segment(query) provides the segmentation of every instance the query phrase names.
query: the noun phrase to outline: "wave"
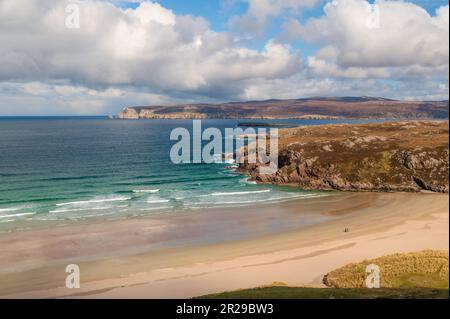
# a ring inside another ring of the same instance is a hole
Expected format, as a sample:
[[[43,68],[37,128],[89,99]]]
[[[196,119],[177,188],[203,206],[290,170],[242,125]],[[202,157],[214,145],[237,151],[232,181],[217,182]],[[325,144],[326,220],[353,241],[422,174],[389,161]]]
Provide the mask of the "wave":
[[[164,211],[168,209],[172,209],[172,207],[170,206],[162,206],[158,207],[152,207],[140,208],[136,210],[139,211],[143,211],[143,212],[147,211],[164,210]]]
[[[225,201],[224,199],[218,201],[212,202],[202,202],[200,207],[205,207],[205,208],[213,206],[218,206],[223,205],[229,207],[234,205],[239,206],[245,206],[249,204],[256,204],[266,202],[282,202],[296,199],[305,198],[315,198],[327,196],[328,195],[312,194],[293,194],[289,196],[280,196],[265,198],[260,198],[248,200],[249,199],[237,200],[233,200],[233,199]],[[197,203],[193,203],[192,206],[198,207]]]
[[[113,202],[120,201],[124,201],[129,200],[132,198],[123,196],[119,196],[117,197],[107,198],[101,199],[97,199],[82,201],[75,201],[73,202],[59,203],[55,205],[61,207],[59,206],[78,205],[82,205],[94,203]]]
[[[84,211],[99,210],[103,210],[112,209],[115,207],[96,207],[92,208],[84,208],[70,209],[66,209],[54,210],[48,212],[50,213],[58,213],[75,212]]]
[[[249,178],[244,178],[239,181],[242,184],[257,185],[257,182],[255,181],[250,181]]]
[[[19,217],[23,216],[32,215],[36,214],[36,212],[28,212],[26,213],[11,214],[7,215],[0,215],[0,219],[6,218]]]
[[[111,183],[116,186],[133,187],[144,187],[146,186],[151,187],[157,185],[166,185],[186,183],[192,183],[193,181],[192,176],[183,177],[179,174],[173,177],[169,177],[165,176],[164,179],[160,178],[159,180],[154,180],[146,182],[144,181],[121,183]],[[216,181],[223,180],[223,177],[214,175],[209,176],[195,176],[195,182],[210,181]],[[204,165],[202,164],[194,164],[197,165]],[[194,165],[193,163],[188,165]]]
[[[236,163],[232,153],[226,153],[222,154],[215,154],[213,155],[214,163],[219,164],[234,164]]]
[[[153,199],[155,200],[150,199],[146,201],[146,202],[150,204],[157,203],[165,203],[170,202],[170,200],[162,199]]]
[[[93,179],[97,179],[101,178],[108,177],[108,175],[89,175],[85,176],[75,176],[57,177],[47,178],[41,179],[37,179],[37,181],[65,181],[80,180]]]
[[[156,193],[160,191],[159,189],[135,189],[137,190],[132,190],[133,193]]]
[[[75,220],[78,219],[84,219],[92,217],[99,217],[106,216],[114,214],[112,211],[111,213],[99,214],[84,215],[76,217]]]
[[[12,212],[16,211],[29,209],[35,207],[31,205],[21,205],[19,206],[3,208],[0,209],[0,213],[5,212]]]
[[[55,201],[67,199],[68,198],[62,197],[46,197],[44,198],[29,198],[25,201],[28,203],[42,203]],[[7,205],[12,204],[22,204],[25,202],[22,200],[6,200],[8,201],[4,201],[1,203]]]
[[[265,189],[267,190],[250,191],[234,192],[218,192],[210,194],[210,196],[226,196],[243,195],[252,194],[263,193],[267,193],[272,191],[269,189]]]
[[[236,161],[232,158],[228,159],[226,159],[225,158],[224,163],[229,164],[236,164]]]
[[[0,209],[0,212],[5,212],[16,211],[22,209],[19,207],[14,207],[12,208],[8,208]]]

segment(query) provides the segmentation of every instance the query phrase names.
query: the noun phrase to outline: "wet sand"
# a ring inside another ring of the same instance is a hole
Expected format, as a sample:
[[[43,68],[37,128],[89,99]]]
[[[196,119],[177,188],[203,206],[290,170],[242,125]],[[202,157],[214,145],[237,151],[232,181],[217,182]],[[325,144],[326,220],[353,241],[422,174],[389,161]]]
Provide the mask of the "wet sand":
[[[114,221],[21,232],[0,235],[0,297],[51,298],[61,297],[92,298],[182,298],[211,293],[283,282],[290,285],[309,285],[320,286],[322,277],[329,271],[346,264],[391,253],[432,249],[449,250],[449,196],[441,194],[425,194],[347,193],[320,199],[310,199],[270,205],[189,212],[173,216],[157,216],[152,218]],[[81,271],[81,289],[65,289],[65,266],[71,263],[79,264]]]

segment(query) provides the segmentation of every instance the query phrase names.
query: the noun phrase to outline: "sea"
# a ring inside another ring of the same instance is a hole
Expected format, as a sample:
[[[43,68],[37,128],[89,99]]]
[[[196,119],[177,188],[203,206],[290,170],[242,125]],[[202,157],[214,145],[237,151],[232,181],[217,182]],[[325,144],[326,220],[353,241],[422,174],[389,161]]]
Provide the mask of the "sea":
[[[193,120],[111,120],[104,117],[0,117],[0,232],[26,229],[29,221],[41,226],[51,221],[51,226],[62,222],[94,219],[109,220],[142,217],[158,214],[174,214],[208,208],[237,207],[328,196],[329,193],[258,184],[248,181],[248,177],[229,168],[234,165],[231,160],[222,161],[222,156],[215,163],[175,164],[170,159],[170,150],[176,141],[169,140],[172,130],[181,127],[193,132]],[[230,137],[225,135],[225,128],[236,128],[241,120],[211,120],[202,120],[202,128],[215,127],[223,132],[223,142]],[[345,121],[331,120],[271,120],[266,122],[295,126],[340,123]],[[345,122],[361,123],[363,119]],[[261,122],[256,120],[245,120],[245,122]]]

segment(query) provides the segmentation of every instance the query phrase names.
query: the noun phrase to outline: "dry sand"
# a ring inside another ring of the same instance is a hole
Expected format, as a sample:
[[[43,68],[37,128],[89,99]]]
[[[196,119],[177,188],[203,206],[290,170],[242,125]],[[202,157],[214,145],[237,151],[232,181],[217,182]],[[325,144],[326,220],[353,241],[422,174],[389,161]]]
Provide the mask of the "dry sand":
[[[48,298],[61,297],[92,298],[181,298],[283,282],[290,285],[306,285],[321,286],[321,280],[326,273],[345,264],[397,252],[408,252],[426,249],[449,250],[449,196],[441,194],[355,194],[342,195],[328,201],[305,200],[253,209],[263,215],[278,210],[294,215],[301,210],[331,217],[326,222],[289,231],[249,239],[213,244],[195,244],[184,247],[150,249],[149,237],[143,236],[143,230],[161,235],[150,238],[161,241],[166,225],[163,220],[148,219],[120,221],[0,235],[0,297]],[[81,289],[68,289],[63,287],[65,280],[65,265],[73,262],[81,266]],[[209,216],[238,219],[247,214],[240,209]],[[178,220],[180,230],[186,219]]]

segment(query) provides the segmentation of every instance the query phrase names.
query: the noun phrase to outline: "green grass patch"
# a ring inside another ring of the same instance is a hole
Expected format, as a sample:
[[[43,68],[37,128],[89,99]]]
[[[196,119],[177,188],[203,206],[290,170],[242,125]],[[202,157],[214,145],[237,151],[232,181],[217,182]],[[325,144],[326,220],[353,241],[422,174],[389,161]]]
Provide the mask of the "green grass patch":
[[[420,288],[382,288],[378,289],[358,288],[353,289],[325,288],[286,287],[282,286],[276,286],[272,287],[266,287],[249,289],[208,295],[195,298],[198,299],[410,299],[449,299],[449,289]]]

